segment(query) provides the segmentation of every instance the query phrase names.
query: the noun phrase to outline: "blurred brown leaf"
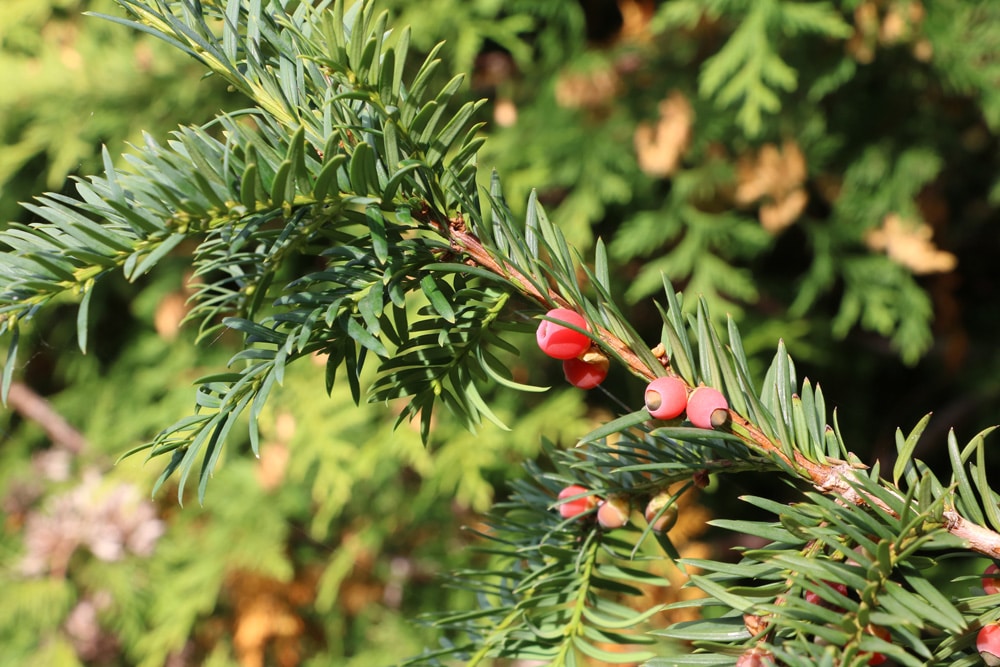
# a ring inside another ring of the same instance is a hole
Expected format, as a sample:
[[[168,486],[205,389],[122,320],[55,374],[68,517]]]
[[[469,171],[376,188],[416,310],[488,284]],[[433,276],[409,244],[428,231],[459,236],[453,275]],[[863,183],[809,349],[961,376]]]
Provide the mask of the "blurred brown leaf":
[[[655,125],[650,123],[639,123],[634,134],[634,143],[640,168],[646,174],[656,177],[666,177],[675,172],[685,151],[689,146],[694,118],[693,108],[683,94],[678,91],[674,91],[659,104],[659,119]]]
[[[951,253],[937,249],[932,240],[933,230],[926,224],[903,220],[898,214],[892,213],[886,215],[880,228],[869,231],[865,237],[866,244],[874,250],[884,250],[891,260],[907,268],[917,275],[924,274],[946,272],[953,270],[957,264],[957,258]]]

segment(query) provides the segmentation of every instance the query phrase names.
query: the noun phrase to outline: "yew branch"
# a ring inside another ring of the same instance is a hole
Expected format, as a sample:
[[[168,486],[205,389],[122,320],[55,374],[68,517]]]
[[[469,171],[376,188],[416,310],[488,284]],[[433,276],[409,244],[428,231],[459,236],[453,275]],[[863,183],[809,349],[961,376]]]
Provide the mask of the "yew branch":
[[[856,474],[857,467],[842,461],[830,459],[820,462],[811,460],[797,450],[790,456],[783,450],[781,443],[769,438],[754,424],[732,410],[728,410],[724,426],[726,430],[741,439],[752,449],[770,454],[797,471],[818,490],[857,505],[877,507],[893,516],[899,516],[881,500],[870,495],[858,492],[851,482],[852,476]],[[448,237],[454,251],[467,257],[470,262],[503,278],[523,295],[544,308],[555,306],[573,308],[572,304],[552,289],[542,292],[516,267],[505,260],[495,258],[476,235],[468,231],[460,218],[445,225],[429,219],[437,230]],[[966,541],[970,549],[993,558],[1000,557],[1000,533],[974,523],[951,510],[944,513],[943,527],[952,534]],[[604,345],[622,358],[633,374],[651,380],[658,375],[631,348],[627,343],[604,327],[596,326],[594,332]],[[654,348],[654,355],[669,372],[669,361],[659,348]],[[901,490],[883,480],[883,487],[902,498]]]

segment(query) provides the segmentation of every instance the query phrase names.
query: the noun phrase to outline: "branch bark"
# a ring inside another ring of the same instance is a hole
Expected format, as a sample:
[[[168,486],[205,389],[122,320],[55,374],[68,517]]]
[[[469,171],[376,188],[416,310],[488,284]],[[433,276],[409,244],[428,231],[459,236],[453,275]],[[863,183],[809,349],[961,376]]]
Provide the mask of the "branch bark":
[[[41,426],[54,445],[75,454],[80,454],[87,446],[87,442],[83,435],[78,431],[61,415],[54,408],[49,402],[22,382],[15,381],[10,385],[8,397],[8,405],[27,420],[37,423]]]

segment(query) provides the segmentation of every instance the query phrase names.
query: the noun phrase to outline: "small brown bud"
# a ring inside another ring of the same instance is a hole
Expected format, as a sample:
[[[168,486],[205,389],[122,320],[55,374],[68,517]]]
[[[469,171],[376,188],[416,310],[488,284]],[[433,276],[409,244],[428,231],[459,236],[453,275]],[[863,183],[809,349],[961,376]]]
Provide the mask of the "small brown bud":
[[[747,613],[743,615],[744,624],[748,632],[755,636],[765,631],[769,624],[767,616],[756,615]]]

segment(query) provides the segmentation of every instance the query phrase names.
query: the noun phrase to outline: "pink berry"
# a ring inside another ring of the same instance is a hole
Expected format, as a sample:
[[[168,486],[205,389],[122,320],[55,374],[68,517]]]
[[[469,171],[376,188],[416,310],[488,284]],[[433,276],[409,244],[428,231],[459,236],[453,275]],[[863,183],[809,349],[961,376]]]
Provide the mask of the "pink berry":
[[[986,594],[995,594],[1000,592],[1000,568],[995,563],[989,565],[984,571],[984,575],[982,579],[982,585]]]
[[[610,530],[623,527],[628,523],[630,508],[628,501],[624,498],[618,497],[613,497],[599,503],[597,511],[597,521],[605,529]]]
[[[688,399],[687,406],[687,418],[695,427],[706,429],[714,428],[712,420],[713,413],[717,410],[728,410],[728,403],[723,395],[717,390],[711,387],[701,386],[693,391]]]
[[[645,391],[645,405],[651,416],[657,419],[667,420],[676,418],[683,413],[687,405],[687,388],[683,381],[675,377],[659,377],[650,382]]]
[[[575,518],[585,513],[593,508],[597,504],[597,499],[591,495],[587,495],[582,497],[578,497],[563,503],[559,505],[559,512],[562,518],[567,519]],[[561,500],[588,493],[588,489],[579,485],[571,485],[561,490],[558,497]]]
[[[590,346],[591,340],[584,334],[553,321],[543,320],[539,325],[536,334],[537,343],[543,352],[550,357],[563,360],[575,358],[584,353]],[[548,311],[546,316],[553,319],[570,324],[584,330],[588,329],[586,321],[579,313],[568,309],[558,308]]]
[[[594,363],[590,363],[577,358],[568,359],[563,361],[563,371],[568,382],[578,388],[587,390],[592,389],[601,384],[608,374],[609,362],[605,356]]]
[[[776,664],[773,654],[769,651],[760,647],[754,647],[741,654],[736,663],[736,667],[774,667]]]
[[[990,667],[997,667],[1000,663],[1000,624],[996,623],[992,623],[982,627],[977,636],[976,646],[984,663]]]
[[[671,501],[672,495],[668,492],[663,492],[652,498],[647,505],[644,512],[644,516],[654,532],[664,533],[670,530],[676,522],[678,515],[676,506],[672,505],[661,511],[666,504]]]

